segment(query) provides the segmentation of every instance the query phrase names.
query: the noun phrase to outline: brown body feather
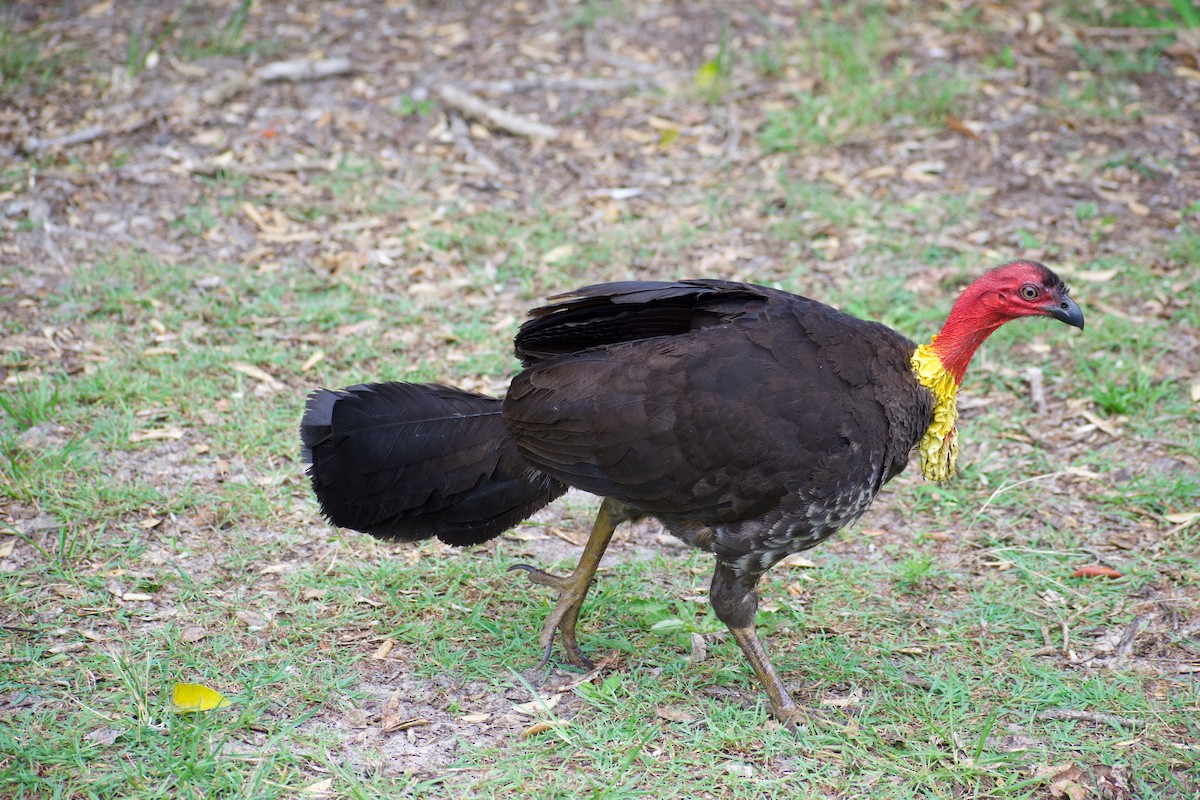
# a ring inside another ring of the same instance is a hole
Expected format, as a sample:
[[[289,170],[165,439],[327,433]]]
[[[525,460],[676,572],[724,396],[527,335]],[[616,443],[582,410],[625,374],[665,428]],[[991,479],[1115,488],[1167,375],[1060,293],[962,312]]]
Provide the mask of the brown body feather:
[[[815,301],[776,290],[715,281],[693,281],[669,284],[614,284],[587,288],[536,312],[516,336],[516,352],[527,368],[513,380],[504,402],[504,419],[520,452],[548,476],[599,495],[616,498],[643,514],[659,518],[671,532],[733,564],[739,572],[761,572],[792,551],[810,547],[860,515],[883,484],[904,468],[911,450],[931,421],[932,396],[917,384],[908,363],[916,344],[884,326],[854,318]]]

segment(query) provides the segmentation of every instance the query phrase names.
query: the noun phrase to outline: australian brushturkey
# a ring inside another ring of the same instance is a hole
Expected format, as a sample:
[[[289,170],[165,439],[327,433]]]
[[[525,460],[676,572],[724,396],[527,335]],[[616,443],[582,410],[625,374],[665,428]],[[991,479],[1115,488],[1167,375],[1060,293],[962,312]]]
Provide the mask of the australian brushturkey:
[[[571,662],[587,664],[574,633],[580,608],[616,524],[651,516],[682,541],[715,555],[710,602],[749,660],[779,719],[793,723],[800,711],[774,670],[755,629],[756,585],[765,571],[791,553],[812,547],[861,516],[884,484],[902,471],[915,448],[927,479],[946,480],[956,471],[956,392],[976,348],[1003,323],[1024,316],[1048,316],[1082,329],[1084,316],[1060,279],[1042,264],[1021,260],[987,272],[963,291],[939,334],[921,347],[882,324],[860,320],[813,300],[766,287],[713,280],[616,283],[585,287],[533,311],[516,336],[514,350],[524,366],[502,400],[439,385],[381,383],[312,392],[300,427],[305,458],[320,507],[330,522],[387,539],[414,540],[435,536],[456,546],[478,543],[498,535],[574,486],[605,498],[578,566],[570,576],[558,577],[522,564],[533,582],[556,588],[560,599],[544,625],[540,641],[548,658],[558,631]]]

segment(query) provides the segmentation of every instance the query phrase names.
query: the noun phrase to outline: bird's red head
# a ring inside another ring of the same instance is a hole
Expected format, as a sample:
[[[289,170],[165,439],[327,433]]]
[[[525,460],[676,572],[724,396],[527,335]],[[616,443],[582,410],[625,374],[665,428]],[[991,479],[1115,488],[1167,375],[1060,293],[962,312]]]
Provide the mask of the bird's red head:
[[[1010,320],[1031,316],[1048,316],[1083,330],[1084,320],[1081,309],[1068,295],[1068,289],[1056,274],[1039,262],[1022,260],[1009,263],[987,272],[964,289],[932,347],[947,370],[960,382],[976,349],[991,333]]]

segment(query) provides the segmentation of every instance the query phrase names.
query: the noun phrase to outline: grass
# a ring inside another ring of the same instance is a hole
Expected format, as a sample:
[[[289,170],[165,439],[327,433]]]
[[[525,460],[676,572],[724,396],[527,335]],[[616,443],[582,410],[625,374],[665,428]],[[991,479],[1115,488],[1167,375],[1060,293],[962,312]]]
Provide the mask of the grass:
[[[1115,25],[1169,31],[1174,30],[1200,27],[1200,6],[1190,0],[1171,0],[1167,4],[1138,2],[1126,0],[1104,9],[1109,18],[1106,22]],[[1097,8],[1088,4],[1074,10],[1086,19],[1096,14]]]
[[[253,0],[239,0],[228,11],[224,11],[215,19],[203,10],[190,12],[186,5],[177,10],[170,10],[153,20],[154,7],[147,8],[139,3],[137,12],[133,15],[126,41],[126,72],[134,78],[151,63],[152,53],[155,60],[164,51],[169,51],[187,62],[214,56],[255,55],[268,55],[279,49],[279,42],[272,38],[245,40],[244,33],[252,11]]]
[[[469,353],[429,377],[503,368],[505,347],[476,308],[422,305],[300,267],[259,275],[231,265],[170,265],[133,253],[98,262],[87,278],[48,299],[51,320],[79,319],[102,358],[85,372],[7,388],[1,397],[8,462],[3,492],[54,517],[62,534],[21,536],[47,558],[9,575],[3,600],[23,621],[23,632],[6,631],[0,651],[12,664],[5,684],[21,722],[0,732],[0,758],[10,795],[33,798],[48,779],[66,796],[212,796],[234,790],[275,798],[327,779],[346,796],[397,787],[385,772],[349,770],[333,753],[344,735],[311,723],[330,709],[353,710],[367,702],[360,678],[378,641],[395,641],[409,679],[435,687],[427,702],[466,714],[478,703],[439,682],[441,675],[500,694],[525,691],[518,670],[537,661],[536,635],[548,599],[537,592],[514,592],[505,566],[520,558],[521,542],[452,554],[436,544],[394,549],[327,532],[307,546],[279,533],[245,543],[247,526],[294,526],[298,517],[279,499],[306,495],[295,471],[293,431],[300,391],[263,392],[233,364],[251,363],[289,382],[339,384],[381,371],[393,358],[383,329],[351,341],[328,338],[337,327],[382,315],[451,332],[428,348]],[[539,737],[463,749],[473,797],[519,793],[537,773],[541,796],[630,797],[671,791],[685,773],[694,792],[742,798],[801,791],[879,796],[881,779],[888,797],[1035,796],[1047,786],[1035,765],[1071,761],[1127,767],[1141,796],[1169,798],[1189,781],[1177,746],[1197,736],[1186,681],[1165,681],[1165,698],[1147,691],[1134,673],[1065,670],[1037,651],[1048,630],[1052,646],[1088,645],[1088,631],[1131,622],[1130,588],[1155,581],[1156,562],[1134,557],[1121,581],[1084,584],[1068,576],[1090,559],[1071,530],[1044,524],[1025,490],[998,495],[979,518],[981,497],[1031,466],[1028,453],[997,454],[945,488],[916,483],[894,491],[905,516],[973,529],[950,564],[925,535],[922,550],[893,538],[874,551],[860,532],[818,550],[819,570],[775,574],[765,582],[761,620],[780,669],[798,683],[800,700],[824,711],[799,738],[763,723],[766,712],[735,649],[702,599],[709,561],[699,554],[620,562],[603,575],[584,614],[584,641],[591,653],[617,652],[620,669],[574,691],[575,713],[544,712],[564,724]],[[1100,324],[1081,351],[1045,355],[1042,366],[1094,377],[1091,400],[1100,413],[1147,416],[1172,408],[1184,416],[1177,433],[1194,438],[1195,413],[1177,405],[1150,370],[1118,379],[1125,327]],[[1193,507],[1200,490],[1194,479],[1147,475],[1094,501],[1139,520]],[[484,214],[419,234],[438,253],[484,253],[500,223]],[[207,682],[234,700],[231,709],[200,715],[173,715],[165,698],[174,681]],[[1053,708],[1098,709],[1147,722],[1141,730],[1039,718]],[[552,215],[530,222],[517,247],[543,254],[567,237]],[[317,376],[298,372],[308,352],[262,331],[318,334],[328,354]],[[992,413],[966,423],[969,441],[986,441],[1023,422]],[[131,458],[154,474],[156,458],[169,458],[173,475],[155,480],[110,472],[107,464]],[[516,270],[490,270],[472,280],[505,280],[522,294],[539,290],[537,273]],[[179,442],[130,442],[130,433],[159,425],[185,431]],[[898,279],[881,271],[857,297],[897,295]],[[987,371],[972,378],[972,392],[1021,391]],[[986,346],[1002,352],[1030,339],[1030,330],[1000,333]],[[20,437],[51,424],[65,430],[34,451]],[[237,464],[239,481],[212,482],[216,459]],[[709,659],[689,662],[691,633],[709,638]],[[1152,297],[1157,283],[1148,274],[1120,289]],[[405,792],[441,791],[415,777],[399,781]],[[902,321],[918,327],[936,320],[930,310]],[[205,550],[216,557],[208,569],[191,567]],[[198,641],[183,633],[192,625],[206,631]],[[1081,292],[1083,306],[1106,291]]]
[[[55,54],[46,54],[45,36],[39,32],[24,33],[15,30],[8,11],[0,12],[0,88],[6,92],[14,92],[27,86],[40,96],[59,72],[60,58]]]
[[[537,592],[514,592],[506,566],[523,557],[520,540],[453,554],[435,545],[389,548],[327,530],[308,543],[289,533],[313,517],[295,462],[294,426],[304,385],[339,385],[382,374],[467,382],[512,369],[505,341],[514,324],[488,299],[498,286],[518,303],[575,280],[571,271],[543,258],[568,242],[589,274],[643,247],[650,228],[635,218],[606,233],[578,235],[566,219],[548,211],[528,218],[513,237],[504,211],[472,213],[450,206],[406,240],[458,283],[463,303],[433,303],[371,272],[331,276],[301,264],[259,274],[235,264],[167,264],[138,253],[113,254],[44,301],[50,326],[72,326],[94,356],[83,370],[12,384],[0,393],[3,495],[49,516],[52,531],[21,533],[18,546],[37,548],[40,559],[10,575],[3,601],[24,622],[0,641],[19,724],[0,733],[0,764],[13,796],[36,797],[47,779],[63,785],[62,796],[207,796],[245,785],[260,797],[282,797],[327,779],[346,796],[388,789],[438,793],[423,777],[395,779],[387,753],[362,750],[364,769],[350,770],[336,753],[347,735],[312,722],[371,703],[362,682],[379,641],[395,641],[408,681],[422,681],[433,707],[469,715],[481,705],[454,685],[481,685],[484,698],[527,692],[518,672],[537,661],[536,635],[548,599]],[[995,446],[1039,423],[1029,412],[992,409],[964,420],[965,470],[957,482],[941,488],[906,478],[887,500],[914,529],[880,543],[855,530],[815,553],[821,569],[776,573],[764,584],[762,623],[781,671],[797,684],[800,700],[825,712],[799,739],[763,723],[766,712],[740,657],[703,600],[709,560],[697,554],[620,562],[604,574],[584,612],[583,640],[592,654],[617,653],[619,669],[570,693],[575,710],[542,715],[565,723],[540,737],[463,747],[459,763],[473,797],[518,793],[536,773],[542,795],[620,797],[667,792],[685,776],[698,795],[749,797],[801,791],[879,796],[881,779],[888,797],[1039,796],[1038,763],[1123,764],[1145,797],[1167,797],[1190,781],[1176,745],[1197,735],[1183,680],[1150,693],[1133,673],[1068,671],[1037,651],[1047,635],[1053,647],[1089,647],[1088,632],[1131,623],[1130,592],[1153,584],[1168,563],[1200,582],[1186,553],[1128,556],[1122,581],[1085,584],[1069,575],[1094,556],[1079,549],[1077,529],[1046,524],[1031,488],[1003,491],[1015,476],[1055,472],[1064,466],[1036,448]],[[1132,436],[1170,436],[1195,452],[1197,414],[1176,377],[1159,374],[1153,355],[1175,325],[1196,325],[1195,310],[1182,307],[1175,318],[1134,321],[1089,312],[1088,336],[1069,348],[1057,329],[1009,326],[986,344],[987,362],[968,378],[970,395],[1020,397],[1023,383],[987,364],[1040,365],[1051,382],[1070,379],[1099,415],[1123,419]],[[906,276],[923,269],[920,228],[909,241],[888,237],[886,224],[914,213],[900,204],[846,199],[815,184],[796,186],[794,224],[872,231],[894,260],[857,270],[858,284],[829,286],[828,300],[922,336],[936,328],[945,308],[906,289]],[[1088,483],[1088,501],[1138,525],[1196,507],[1200,486],[1185,475],[1145,472],[1115,490]],[[1121,263],[1122,281],[1079,286],[1079,301],[1136,307],[1162,294],[1162,278]],[[235,701],[230,709],[203,715],[170,714],[166,698],[175,681],[209,683]],[[1039,718],[1051,708],[1098,709],[1148,722],[1141,730]],[[227,216],[219,199],[242,188],[215,183],[201,206]],[[926,527],[934,520],[964,537],[947,551]],[[1164,241],[1162,258],[1188,258],[1190,239]],[[691,634],[709,640],[709,659],[690,663]],[[249,363],[289,387],[279,391],[238,369]],[[1112,466],[1101,452],[1077,465],[1105,473]],[[138,439],[137,432],[181,430],[179,440]],[[326,357],[311,374],[300,369],[318,345]],[[1025,349],[1031,339],[1056,342],[1040,356]],[[769,236],[792,236],[784,213]],[[249,610],[268,625],[258,629],[237,616]],[[949,276],[941,300],[963,279]]]
[[[815,79],[813,89],[797,92],[783,108],[769,112],[758,138],[765,152],[802,150],[815,145],[834,145],[863,136],[880,127],[899,124],[941,126],[959,98],[969,90],[968,81],[948,68],[915,73],[910,63],[901,58],[895,66],[884,68],[893,34],[901,20],[892,16],[880,5],[855,6],[837,14],[830,9],[802,18],[803,41],[787,59],[800,74]]]
[[[494,389],[516,368],[507,344],[524,311],[546,294],[588,281],[695,274],[701,259],[746,232],[755,250],[777,255],[752,277],[819,297],[925,340],[938,327],[958,287],[994,254],[946,246],[947,232],[985,220],[987,193],[902,193],[887,185],[855,196],[786,168],[746,195],[733,185],[676,189],[600,222],[549,197],[480,206],[465,192],[434,190],[461,177],[431,156],[401,182],[393,167],[350,153],[333,170],[306,175],[303,193],[226,174],[194,182],[165,225],[190,249],[241,221],[245,201],[283,214],[336,250],[338,224],[378,215],[381,233],[362,258],[334,271],[326,249],[255,264],[187,257],[170,262],[136,250],[79,251],[74,279],[26,296],[15,273],[0,275],[0,370],[0,503],[9,522],[0,527],[0,708],[0,796],[17,798],[366,797],[708,797],[1049,798],[1073,788],[1049,766],[1079,767],[1089,788],[1099,770],[1119,770],[1135,797],[1174,800],[1200,791],[1193,745],[1200,738],[1193,673],[1173,671],[1196,660],[1197,637],[1181,627],[1200,613],[1200,525],[1167,521],[1200,508],[1200,409],[1191,398],[1191,365],[1200,239],[1189,216],[1178,231],[1134,244],[1094,201],[1065,201],[1064,221],[1095,232],[1104,257],[1064,263],[1089,322],[1085,336],[1039,320],[1006,327],[986,342],[964,385],[962,473],[939,487],[907,474],[888,486],[872,517],[807,555],[813,567],[779,568],[762,582],[760,624],[777,667],[815,718],[796,736],[774,725],[741,655],[706,603],[711,559],[660,544],[652,527],[621,533],[582,613],[581,644],[608,668],[527,714],[512,710],[542,688],[537,635],[551,598],[505,571],[524,560],[567,571],[574,553],[556,539],[584,532],[595,504],[568,495],[548,522],[531,523],[479,549],[383,544],[321,523],[297,461],[296,427],[306,389],[376,379],[436,380]],[[895,21],[871,5],[857,15],[826,10],[748,59],[763,78],[780,79],[793,68],[822,78],[759,128],[762,150],[812,152],[893,128],[938,124],[964,90],[958,81],[940,98],[904,58],[884,65]],[[195,715],[170,710],[174,683],[201,682],[228,696],[229,708]],[[218,21],[227,53],[247,43],[255,9],[244,2]],[[620,4],[584,3],[572,25],[597,28],[623,12]],[[393,695],[417,727],[383,735],[379,711]],[[1027,367],[1042,370],[1050,407],[1042,413],[1028,400]],[[1043,231],[1017,227],[997,249],[1040,249]],[[1110,661],[1114,639],[1150,614],[1125,661]],[[1075,578],[1077,568],[1102,560],[1120,569],[1116,580]],[[1050,710],[1103,712],[1134,721],[1054,719]],[[413,125],[433,112],[398,95],[393,107]],[[1156,167],[1121,151],[1096,171]],[[41,50],[20,56],[26,82],[45,64]],[[28,181],[5,172],[10,192]],[[549,688],[578,676],[554,672]],[[536,720],[556,724],[522,737]],[[697,635],[708,657],[692,658]]]

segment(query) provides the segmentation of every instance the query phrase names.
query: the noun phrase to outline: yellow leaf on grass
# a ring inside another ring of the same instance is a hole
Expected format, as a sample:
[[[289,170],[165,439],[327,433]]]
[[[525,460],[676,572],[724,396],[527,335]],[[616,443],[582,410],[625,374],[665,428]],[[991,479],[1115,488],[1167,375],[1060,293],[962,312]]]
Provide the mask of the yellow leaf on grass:
[[[694,81],[696,88],[705,91],[712,89],[716,84],[720,76],[720,65],[717,60],[711,60],[700,67],[695,74]]]
[[[206,686],[198,684],[179,683],[174,685],[172,692],[173,711],[177,713],[205,712],[230,705],[230,701],[217,691]]]

